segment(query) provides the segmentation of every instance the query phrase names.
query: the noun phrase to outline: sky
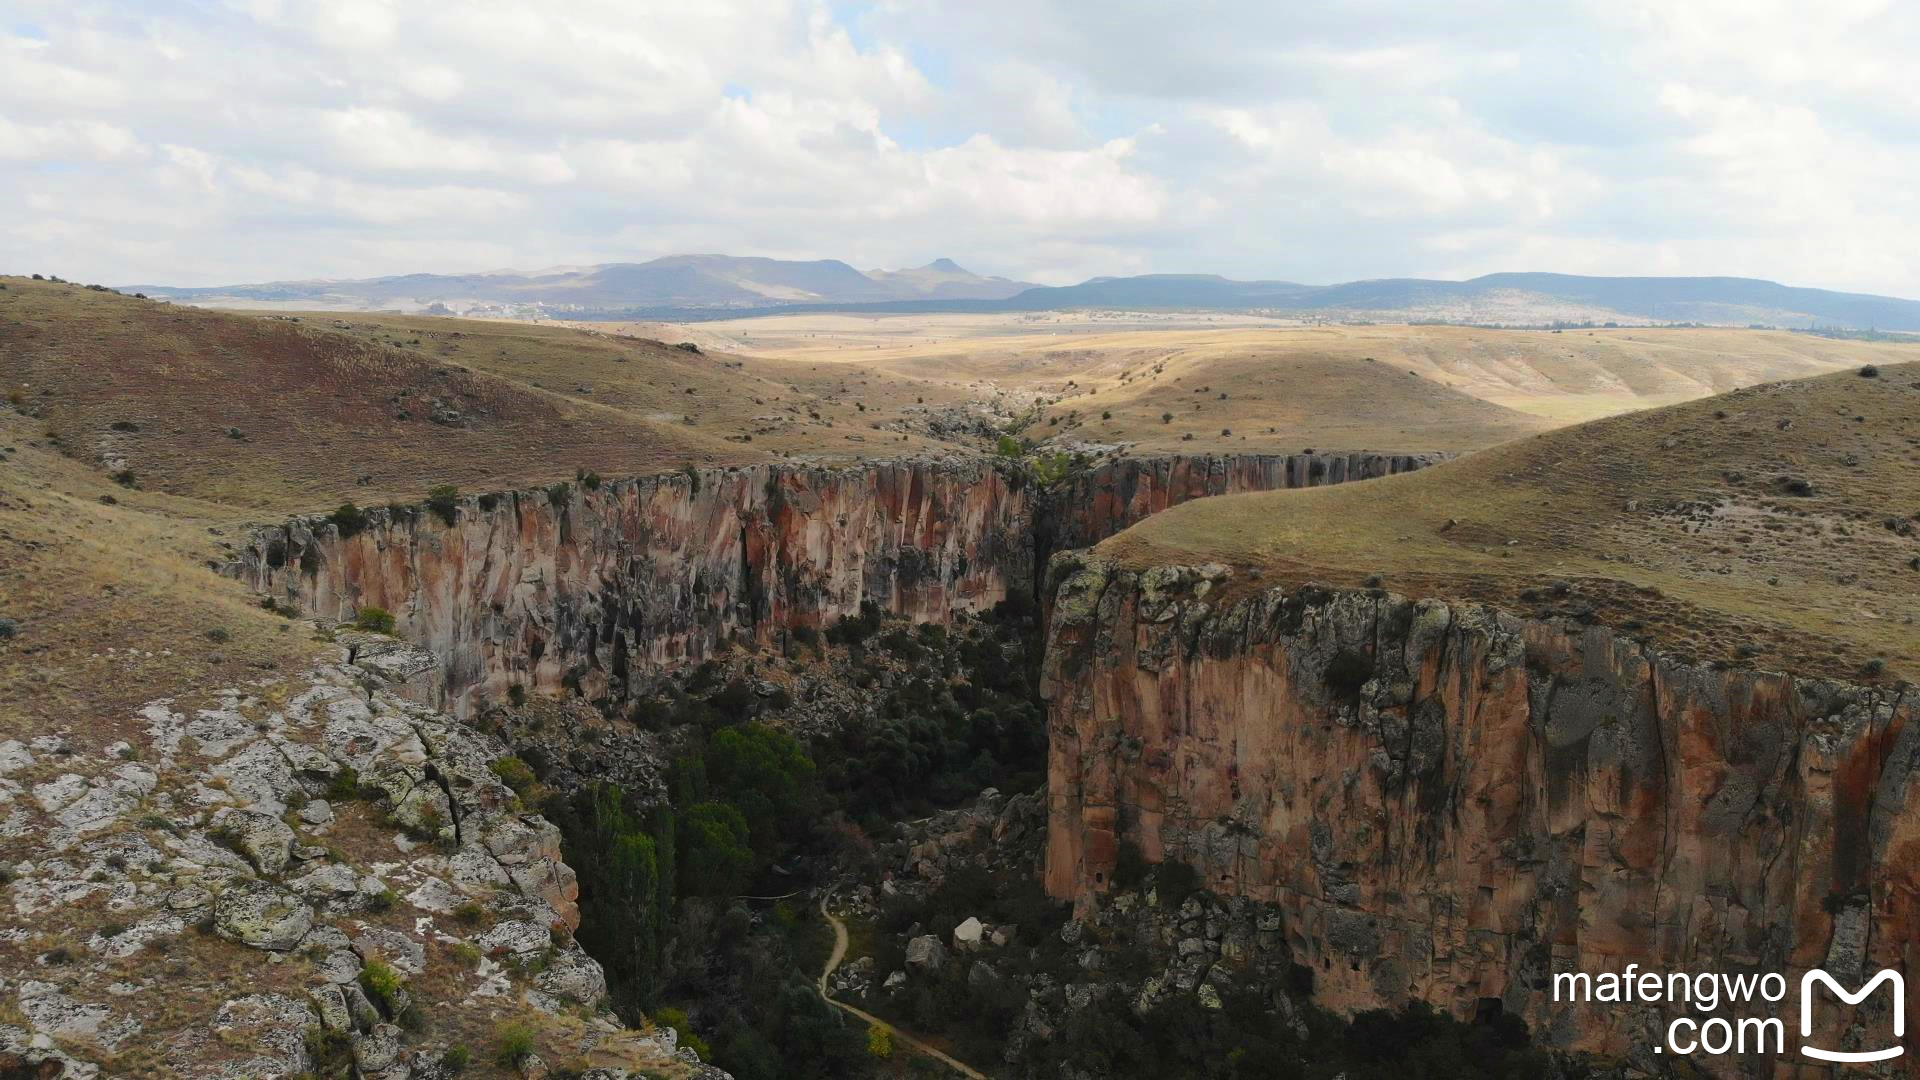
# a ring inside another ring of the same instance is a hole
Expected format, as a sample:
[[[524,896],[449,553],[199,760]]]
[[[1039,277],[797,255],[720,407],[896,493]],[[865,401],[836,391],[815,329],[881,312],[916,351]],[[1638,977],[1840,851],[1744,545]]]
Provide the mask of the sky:
[[[1683,0],[1661,3],[1507,0],[1182,0],[882,0],[872,3],[771,0],[324,0],[0,0],[0,272],[47,272],[82,281],[187,285],[575,265],[701,252],[845,260],[862,269],[913,266],[946,256],[975,271],[1058,285],[1102,274],[1177,272],[1319,283],[1394,276],[1460,278],[1510,269],[1602,274],[1730,274],[1920,298],[1920,84],[1909,59],[1920,45],[1920,4],[1865,0]]]

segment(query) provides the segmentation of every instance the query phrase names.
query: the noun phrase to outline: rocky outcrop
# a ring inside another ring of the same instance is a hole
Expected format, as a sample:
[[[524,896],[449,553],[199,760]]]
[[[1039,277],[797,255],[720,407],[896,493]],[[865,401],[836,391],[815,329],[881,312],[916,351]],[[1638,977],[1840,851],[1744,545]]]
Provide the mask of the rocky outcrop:
[[[1120,460],[1043,491],[1007,462],[912,461],[847,468],[776,466],[688,471],[668,476],[462,498],[436,509],[400,507],[368,510],[364,523],[312,516],[255,532],[227,570],[296,611],[343,620],[368,606],[392,612],[398,636],[428,649],[440,662],[440,673],[402,672],[426,702],[468,716],[477,700],[517,685],[531,691],[575,688],[588,698],[619,698],[652,673],[701,660],[732,639],[774,644],[792,627],[827,625],[869,603],[917,622],[942,622],[1034,587],[1037,565],[1053,547],[1095,541],[1169,505],[1208,494],[1332,482],[1418,468],[1428,457],[1322,454]]]
[[[490,767],[508,751],[493,739],[403,696],[424,655],[388,639],[362,667],[349,649],[299,677],[272,676],[194,708],[163,698],[137,710],[137,736],[89,755],[65,731],[0,742],[0,1076],[152,1075],[217,1078],[343,1075],[422,1080],[452,1076],[449,1061],[496,1052],[492,1032],[524,1022],[538,1050],[563,1061],[591,1057],[602,1080],[644,1075],[723,1077],[664,1035],[626,1029],[605,1007],[605,975],[571,936],[579,921],[574,873],[561,859],[559,830],[523,805]]]
[[[1550,976],[1562,972],[1783,972],[1791,984],[1813,966],[1856,984],[1880,966],[1905,969],[1920,937],[1920,819],[1911,772],[1920,755],[1915,693],[1682,663],[1605,627],[1532,622],[1481,606],[1294,585],[1247,590],[1222,567],[1129,569],[1077,552],[1057,558],[1043,690],[1052,724],[1046,888],[1091,912],[1131,846],[1148,862],[1185,861],[1213,893],[1274,905],[1292,961],[1312,970],[1316,1001],[1344,1012],[1420,998],[1467,1018],[1497,1010],[1522,1016],[1552,1045],[1627,1056],[1651,1070],[1665,1020],[1688,1006],[1554,1002]]]

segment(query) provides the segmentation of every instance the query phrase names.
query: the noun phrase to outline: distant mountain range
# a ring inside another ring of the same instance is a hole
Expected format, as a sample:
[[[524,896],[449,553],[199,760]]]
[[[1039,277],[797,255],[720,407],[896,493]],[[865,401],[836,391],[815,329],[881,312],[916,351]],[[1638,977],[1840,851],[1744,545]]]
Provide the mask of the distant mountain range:
[[[206,288],[131,287],[155,296],[213,306],[313,306],[353,310],[426,310],[438,307],[461,313],[522,309],[560,315],[690,309],[736,312],[769,306],[952,300],[1002,300],[1033,288],[1032,284],[973,274],[946,258],[909,270],[862,272],[839,260],[796,261],[719,255],[676,255],[648,261],[526,272],[508,270],[462,275],[415,274],[360,280],[287,281]]]
[[[1920,301],[1781,285],[1767,280],[1729,277],[1591,277],[1546,273],[1497,273],[1468,280],[1382,279],[1318,286],[1279,281],[1237,281],[1212,275],[1154,275],[1094,278],[1077,285],[1053,288],[971,273],[947,258],[907,270],[862,272],[839,260],[794,261],[714,255],[683,255],[636,263],[460,275],[419,274],[350,281],[292,281],[210,288],[128,287],[178,301],[213,306],[386,310],[586,318],[706,319],[817,311],[910,312],[1015,312],[1086,309],[1219,311],[1337,319],[1538,325],[1553,323],[1693,323],[1920,332]]]

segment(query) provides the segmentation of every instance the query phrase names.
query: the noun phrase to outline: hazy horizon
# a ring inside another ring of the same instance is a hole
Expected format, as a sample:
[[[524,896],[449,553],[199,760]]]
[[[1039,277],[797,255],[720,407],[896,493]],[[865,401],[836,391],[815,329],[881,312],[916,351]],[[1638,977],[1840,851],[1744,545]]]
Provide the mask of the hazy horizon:
[[[21,212],[0,224],[0,268],[80,279],[196,286],[630,262],[689,251],[843,261],[863,270],[951,258],[976,273],[1051,284],[1144,273],[1202,273],[1314,283],[1405,277],[1463,280],[1500,270],[1631,276],[1736,276],[1897,297],[1920,295],[1920,220],[1909,178],[1920,171],[1920,138],[1905,121],[1920,100],[1903,58],[1920,39],[1920,13],[1888,3],[1575,5],[1559,12],[1498,0],[1443,11],[1396,0],[1294,10],[1265,4],[1131,5],[730,0],[700,6],[507,0],[428,8],[382,2],[25,0],[0,19],[0,189]]]

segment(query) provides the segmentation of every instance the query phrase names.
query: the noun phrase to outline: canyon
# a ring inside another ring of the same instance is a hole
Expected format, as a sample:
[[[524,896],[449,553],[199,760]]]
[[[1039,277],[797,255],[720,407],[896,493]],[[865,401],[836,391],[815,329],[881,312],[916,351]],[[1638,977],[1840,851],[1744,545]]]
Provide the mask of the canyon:
[[[1409,471],[1445,458],[1440,454],[1306,453],[1290,455],[1201,455],[1109,460],[1051,489],[1032,482],[1017,463],[974,458],[837,467],[758,465],[462,497],[441,512],[423,507],[372,508],[348,525],[317,515],[251,531],[223,569],[289,609],[340,621],[372,606],[392,613],[398,634],[440,659],[439,675],[416,673],[422,700],[465,716],[482,701],[510,693],[575,691],[590,699],[625,700],[652,675],[699,662],[733,640],[774,645],[797,626],[822,628],[869,605],[917,623],[937,623],[991,607],[1015,589],[1032,593],[1051,550],[1093,543],[1171,505],[1210,495],[1322,485]]]
[[[1518,1014],[1550,1045],[1659,1065],[1648,1053],[1683,1004],[1579,1004],[1553,1000],[1552,973],[1648,970],[1800,973],[1817,966],[1847,980],[1910,961],[1920,867],[1913,773],[1920,742],[1915,691],[1688,663],[1605,627],[1521,618],[1486,606],[1298,583],[1262,584],[1220,565],[1135,567],[1093,554],[1057,555],[1043,686],[1051,721],[1046,889],[1093,911],[1127,855],[1189,863],[1212,892],[1275,904],[1294,962],[1312,971],[1314,1000],[1341,1013],[1421,999],[1461,1017]]]

